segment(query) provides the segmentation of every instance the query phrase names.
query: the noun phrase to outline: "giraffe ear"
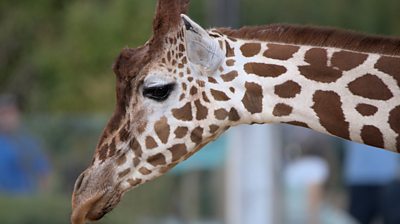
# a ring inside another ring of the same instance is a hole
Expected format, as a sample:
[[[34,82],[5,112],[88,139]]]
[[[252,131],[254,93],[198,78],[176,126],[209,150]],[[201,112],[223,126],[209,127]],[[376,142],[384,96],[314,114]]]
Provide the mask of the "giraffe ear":
[[[184,35],[186,46],[186,50],[189,61],[193,63],[201,66],[211,73],[217,70],[221,64],[225,56],[217,41],[209,36],[207,32],[204,29],[194,22],[186,15],[182,14],[181,16],[183,21],[185,35]]]

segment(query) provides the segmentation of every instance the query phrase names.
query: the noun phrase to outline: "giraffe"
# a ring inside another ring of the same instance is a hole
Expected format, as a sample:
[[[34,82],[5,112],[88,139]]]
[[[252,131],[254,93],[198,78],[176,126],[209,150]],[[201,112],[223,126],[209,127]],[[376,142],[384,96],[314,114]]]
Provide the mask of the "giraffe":
[[[333,29],[284,25],[273,25],[254,27],[246,27],[236,30],[221,28],[206,30],[186,16],[189,0],[159,0],[153,24],[153,37],[145,44],[137,48],[124,48],[112,66],[116,77],[117,106],[113,116],[107,125],[98,143],[92,163],[78,178],[75,184],[72,200],[72,224],[78,224],[100,219],[116,206],[125,192],[160,176],[219,136],[230,127],[243,124],[285,123],[309,128],[323,133],[393,151],[400,152],[400,39],[372,36]]]

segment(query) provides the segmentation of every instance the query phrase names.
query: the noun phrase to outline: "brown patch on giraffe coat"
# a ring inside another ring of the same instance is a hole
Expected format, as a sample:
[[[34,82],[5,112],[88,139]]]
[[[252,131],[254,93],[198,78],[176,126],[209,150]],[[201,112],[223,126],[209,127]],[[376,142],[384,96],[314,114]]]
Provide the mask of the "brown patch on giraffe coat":
[[[293,98],[298,94],[301,92],[301,86],[296,82],[290,80],[278,85],[277,84],[274,88],[274,93],[280,97],[283,98]]]
[[[209,103],[210,101],[207,96],[205,92],[203,90],[202,95],[204,101]]]
[[[136,157],[134,158],[133,159],[133,163],[134,167],[137,167],[139,165],[140,161],[140,159]]]
[[[181,101],[185,98],[185,94],[183,93],[182,93],[179,98],[179,101]]]
[[[226,118],[226,116],[227,118],[229,114],[228,113],[225,109],[221,108],[222,109],[218,109],[214,111],[214,113],[215,117],[219,120],[225,120]]]
[[[212,77],[208,77],[208,82],[216,84],[219,83]]]
[[[196,119],[198,120],[202,120],[206,118],[207,118],[208,112],[208,111],[207,107],[203,106],[200,101],[201,100],[196,100],[194,103],[196,107]]]
[[[175,163],[172,163],[165,166],[159,168],[159,173],[162,174],[166,173],[168,171],[177,165],[176,161]]]
[[[314,103],[312,107],[316,114],[319,119],[321,125],[330,133],[337,136],[347,139],[349,139],[349,123],[345,119],[344,114],[342,108],[342,103],[339,95],[332,91],[325,91],[319,90],[314,93],[313,98]]]
[[[377,147],[382,148],[384,147],[384,143],[383,136],[381,132],[377,127],[370,125],[364,125],[361,130],[361,137],[364,143],[369,145]]]
[[[125,163],[126,161],[126,155],[125,154],[121,154],[117,159],[116,162],[118,166],[119,166]]]
[[[298,48],[300,47],[291,45],[271,44],[267,44],[268,49],[264,52],[263,56],[268,58],[280,60],[287,60],[293,57],[293,55],[300,49]]]
[[[261,44],[259,43],[244,43],[240,48],[241,51],[243,56],[247,57],[251,57],[256,55],[260,52],[261,48]]]
[[[242,99],[242,102],[247,111],[249,111],[251,114],[258,113],[262,112],[263,99],[263,95],[262,88],[261,86],[255,83],[251,82],[246,82],[245,85],[245,93]]]
[[[98,150],[98,155],[99,161],[100,159],[103,163],[104,161],[107,157],[108,150],[108,146],[109,145],[105,144]]]
[[[196,80],[196,84],[197,83],[199,87],[205,87],[205,82],[202,80]]]
[[[128,168],[118,173],[118,177],[121,178],[127,175],[128,173],[129,175],[130,170],[131,172],[130,168]]]
[[[219,128],[219,126],[217,125],[211,125],[209,126],[210,132],[211,134],[215,133]]]
[[[115,155],[116,149],[115,139],[113,139],[109,146],[108,158],[109,157],[113,157]]]
[[[142,153],[143,153],[142,150],[141,145],[139,143],[136,138],[132,138],[130,142],[129,141],[129,146],[130,148],[134,153],[137,157],[141,157]]]
[[[400,105],[394,108],[394,109],[390,111],[389,116],[389,124],[392,129],[393,130],[397,133],[400,134]]]
[[[287,70],[284,66],[272,64],[260,63],[256,63],[250,62],[252,63],[247,63],[244,65],[244,69],[247,74],[254,74],[263,77],[277,77],[285,73]]]
[[[190,95],[192,95],[192,96],[196,94],[197,94],[197,88],[194,86],[192,86],[190,90]]]
[[[281,117],[282,116],[287,116],[291,114],[293,110],[294,109],[290,106],[286,104],[282,103],[277,103],[279,104],[276,104],[273,110],[272,114],[275,116]]]
[[[212,89],[210,90],[211,94],[216,101],[227,101],[231,99],[223,92],[218,90],[217,90]]]
[[[168,140],[170,132],[170,126],[169,126],[167,118],[164,116],[154,124],[154,129],[157,135],[161,141],[161,142],[165,144]]]
[[[147,149],[153,149],[157,147],[158,145],[154,139],[153,137],[149,136],[147,136],[145,140],[145,144]]]
[[[171,147],[167,149],[172,153],[172,162],[175,162],[182,158],[187,152],[185,144],[176,144]]]
[[[159,154],[154,154],[156,155],[150,156],[147,160],[147,162],[154,166],[162,165],[166,164],[166,160],[165,156],[161,153],[157,153]]]
[[[238,76],[238,72],[236,71],[231,71],[231,72],[224,74],[221,75],[221,79],[222,78],[224,82],[229,82],[233,80]]]
[[[226,41],[225,40],[226,50],[226,55],[227,59],[229,57],[233,57],[235,56],[234,51],[234,49],[230,47],[229,43]]]
[[[130,133],[129,132],[124,126],[120,131],[119,133],[119,137],[122,142],[124,142],[128,140],[129,138]]]
[[[151,173],[151,170],[150,170],[145,167],[141,167],[139,170],[140,173],[144,175],[147,175]]]
[[[360,77],[356,79],[348,84],[349,90],[355,95],[357,95],[365,98],[379,100],[387,100],[393,97],[392,93],[384,82],[379,78],[375,75],[367,74],[365,75]]]
[[[202,140],[203,136],[203,128],[199,127],[197,127],[191,132],[191,136],[190,137],[193,142],[197,144],[200,144]]]
[[[331,59],[331,62],[332,66],[336,67],[343,71],[348,71],[352,69],[357,67],[365,62],[368,57],[368,55],[366,54],[342,50],[342,51],[337,52],[333,53],[333,55]]]
[[[234,66],[235,62],[235,60],[233,59],[229,59],[226,61],[226,65],[229,66]]]
[[[182,88],[185,92],[187,89],[187,85],[184,81],[182,84]]]
[[[108,138],[110,135],[109,130],[106,129],[108,128],[106,128],[100,137],[100,139],[97,145],[97,147],[98,147],[104,143],[107,138],[108,140]]]
[[[235,93],[235,88],[231,87],[229,87],[229,90],[233,93]]]
[[[171,53],[169,50],[167,53],[167,61],[170,62],[171,60]]]
[[[172,112],[173,115],[176,119],[186,121],[191,121],[193,119],[192,110],[190,102],[188,102],[182,107],[177,109],[173,109]]]
[[[141,180],[139,179],[129,179],[127,180],[130,186],[133,187],[137,186],[137,185],[141,184]]]
[[[184,52],[185,50],[185,46],[183,44],[179,44],[179,50],[180,52]]]
[[[366,104],[361,103],[357,105],[355,109],[362,115],[365,116],[371,116],[375,114],[378,110],[379,109],[375,106],[367,104]]]
[[[283,122],[287,124],[303,127],[308,128],[310,127],[306,124],[306,123],[298,121],[290,121],[288,122]]]
[[[174,132],[174,133],[177,139],[178,138],[182,138],[187,134],[188,130],[188,128],[186,127],[177,127]]]
[[[326,49],[318,48],[312,48],[305,53],[305,61],[310,64],[298,67],[301,75],[302,75],[308,79],[316,81],[321,82],[327,83],[334,82],[343,76],[342,71],[328,66],[328,58]]]
[[[240,120],[240,117],[236,109],[232,107],[229,112],[228,119],[232,121],[236,121]]]
[[[391,75],[397,82],[397,84],[400,88],[400,58],[398,57],[396,57],[382,56],[377,62],[375,65],[375,68],[385,73]]]

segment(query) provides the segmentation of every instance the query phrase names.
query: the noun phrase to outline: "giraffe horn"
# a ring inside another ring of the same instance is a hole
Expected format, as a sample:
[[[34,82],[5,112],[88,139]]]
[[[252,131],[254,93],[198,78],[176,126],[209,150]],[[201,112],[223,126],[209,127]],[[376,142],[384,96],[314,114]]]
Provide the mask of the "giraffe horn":
[[[188,10],[189,0],[158,0],[155,16],[153,22],[153,33],[155,39],[162,39],[168,32],[177,28],[181,23],[181,19],[180,14],[186,14]]]

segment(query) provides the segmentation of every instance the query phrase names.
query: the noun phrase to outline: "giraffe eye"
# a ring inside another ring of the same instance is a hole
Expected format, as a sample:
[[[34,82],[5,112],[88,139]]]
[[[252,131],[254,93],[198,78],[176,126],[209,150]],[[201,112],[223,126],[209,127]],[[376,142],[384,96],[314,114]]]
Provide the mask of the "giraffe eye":
[[[174,88],[175,84],[174,83],[170,83],[170,84],[161,85],[148,87],[144,87],[143,91],[143,95],[148,98],[152,99],[159,102],[166,100]]]

